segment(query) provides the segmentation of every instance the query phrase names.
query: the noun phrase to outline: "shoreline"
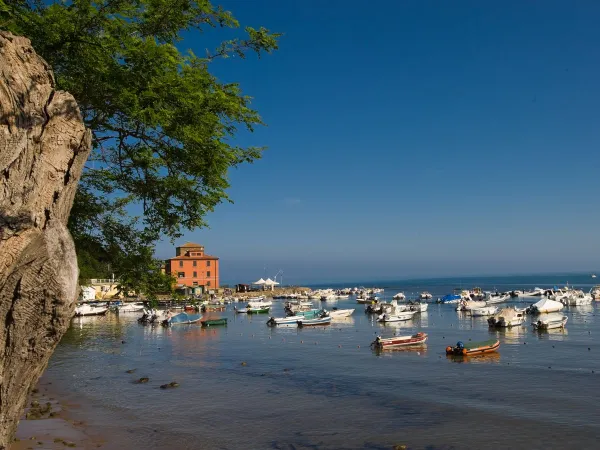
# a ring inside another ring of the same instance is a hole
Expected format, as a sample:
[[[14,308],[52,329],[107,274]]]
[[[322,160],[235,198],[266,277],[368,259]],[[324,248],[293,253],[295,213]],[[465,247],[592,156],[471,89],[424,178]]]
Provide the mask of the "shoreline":
[[[53,387],[53,383],[43,375],[28,397],[27,405],[18,425],[14,440],[7,448],[11,450],[48,449],[81,448],[87,449],[106,448],[107,442],[106,438],[78,415],[77,411],[82,411],[82,405],[72,402]]]

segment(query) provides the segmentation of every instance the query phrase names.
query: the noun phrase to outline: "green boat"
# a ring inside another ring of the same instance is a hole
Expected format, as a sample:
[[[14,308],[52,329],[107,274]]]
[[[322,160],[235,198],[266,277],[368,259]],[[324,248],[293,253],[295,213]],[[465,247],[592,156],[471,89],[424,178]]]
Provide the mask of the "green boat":
[[[250,314],[255,314],[268,313],[270,309],[270,307],[250,307],[252,308],[247,308],[247,313]]]
[[[227,318],[219,318],[221,319],[217,319],[207,320],[201,321],[202,327],[217,326],[223,325],[227,325]]]

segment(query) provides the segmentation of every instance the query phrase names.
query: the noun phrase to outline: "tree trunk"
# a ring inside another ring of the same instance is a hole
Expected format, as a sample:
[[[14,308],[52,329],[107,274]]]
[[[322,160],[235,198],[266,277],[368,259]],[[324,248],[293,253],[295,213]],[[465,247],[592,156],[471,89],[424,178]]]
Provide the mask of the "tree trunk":
[[[69,325],[78,292],[78,269],[74,245],[66,226],[78,182],[91,145],[91,135],[84,125],[77,104],[71,95],[54,89],[55,83],[50,67],[33,49],[28,39],[0,31],[0,448],[5,448],[12,440],[29,392],[44,370],[53,351]]]

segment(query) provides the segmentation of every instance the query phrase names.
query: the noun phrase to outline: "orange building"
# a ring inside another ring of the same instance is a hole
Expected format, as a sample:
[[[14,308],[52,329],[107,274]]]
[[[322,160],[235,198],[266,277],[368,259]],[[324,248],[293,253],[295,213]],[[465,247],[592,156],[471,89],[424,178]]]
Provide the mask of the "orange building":
[[[166,272],[176,278],[176,288],[188,290],[187,287],[193,294],[198,294],[213,289],[219,288],[219,258],[214,256],[206,255],[203,246],[193,243],[187,243],[182,246],[176,248],[176,257],[166,260]]]

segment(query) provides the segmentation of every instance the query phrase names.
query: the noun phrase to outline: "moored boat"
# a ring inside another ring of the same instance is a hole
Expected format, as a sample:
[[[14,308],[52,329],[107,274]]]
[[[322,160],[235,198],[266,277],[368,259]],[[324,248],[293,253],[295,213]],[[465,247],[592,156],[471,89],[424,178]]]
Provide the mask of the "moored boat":
[[[490,316],[495,315],[498,311],[498,307],[491,305],[493,306],[486,306],[478,308],[475,308],[471,309],[471,314],[473,317],[477,317]]]
[[[298,327],[312,326],[323,325],[329,325],[331,322],[331,317],[327,316],[325,317],[310,319],[298,320],[297,323]]]
[[[506,328],[515,326],[519,326],[523,324],[525,319],[525,313],[514,308],[504,308],[494,315],[488,319],[488,323],[490,327],[495,328]]]
[[[183,312],[176,315],[169,317],[162,322],[162,325],[166,326],[170,326],[182,324],[191,324],[196,323],[201,320],[203,314],[190,314]]]
[[[381,336],[377,336],[376,340],[371,343],[371,346],[377,349],[382,349],[398,347],[424,344],[427,340],[428,334],[420,332],[410,336],[397,336],[390,338],[382,338]]]
[[[348,317],[352,315],[355,310],[356,309],[333,309],[327,311],[328,315],[333,319],[338,318]]]
[[[557,312],[562,310],[564,306],[561,302],[545,298],[530,306],[526,311],[531,314],[546,313]]]
[[[217,319],[214,319],[201,321],[202,327],[219,326],[223,325],[227,325],[227,318],[221,318]]]
[[[559,316],[556,317],[541,318],[535,322],[532,323],[534,329],[539,330],[544,330],[560,328],[564,328],[568,319],[568,316]]]
[[[403,312],[398,312],[394,314],[389,314],[385,313],[378,317],[377,321],[383,323],[391,322],[395,322],[411,320],[416,312],[414,311],[405,311]]]
[[[260,306],[256,307],[250,307],[246,308],[246,312],[249,314],[259,314],[268,313],[270,309],[270,307],[268,306]]]
[[[424,300],[428,300],[432,298],[432,294],[427,291],[423,291],[420,295],[420,299]]]
[[[75,309],[75,316],[79,317],[84,316],[102,315],[107,314],[108,308],[105,304],[102,306],[96,306],[91,304],[83,303],[78,305]]]
[[[499,340],[493,339],[488,341],[476,342],[469,342],[465,344],[461,341],[457,342],[456,346],[450,346],[446,347],[446,354],[449,355],[470,356],[474,356],[494,352],[498,350],[500,346]]]

